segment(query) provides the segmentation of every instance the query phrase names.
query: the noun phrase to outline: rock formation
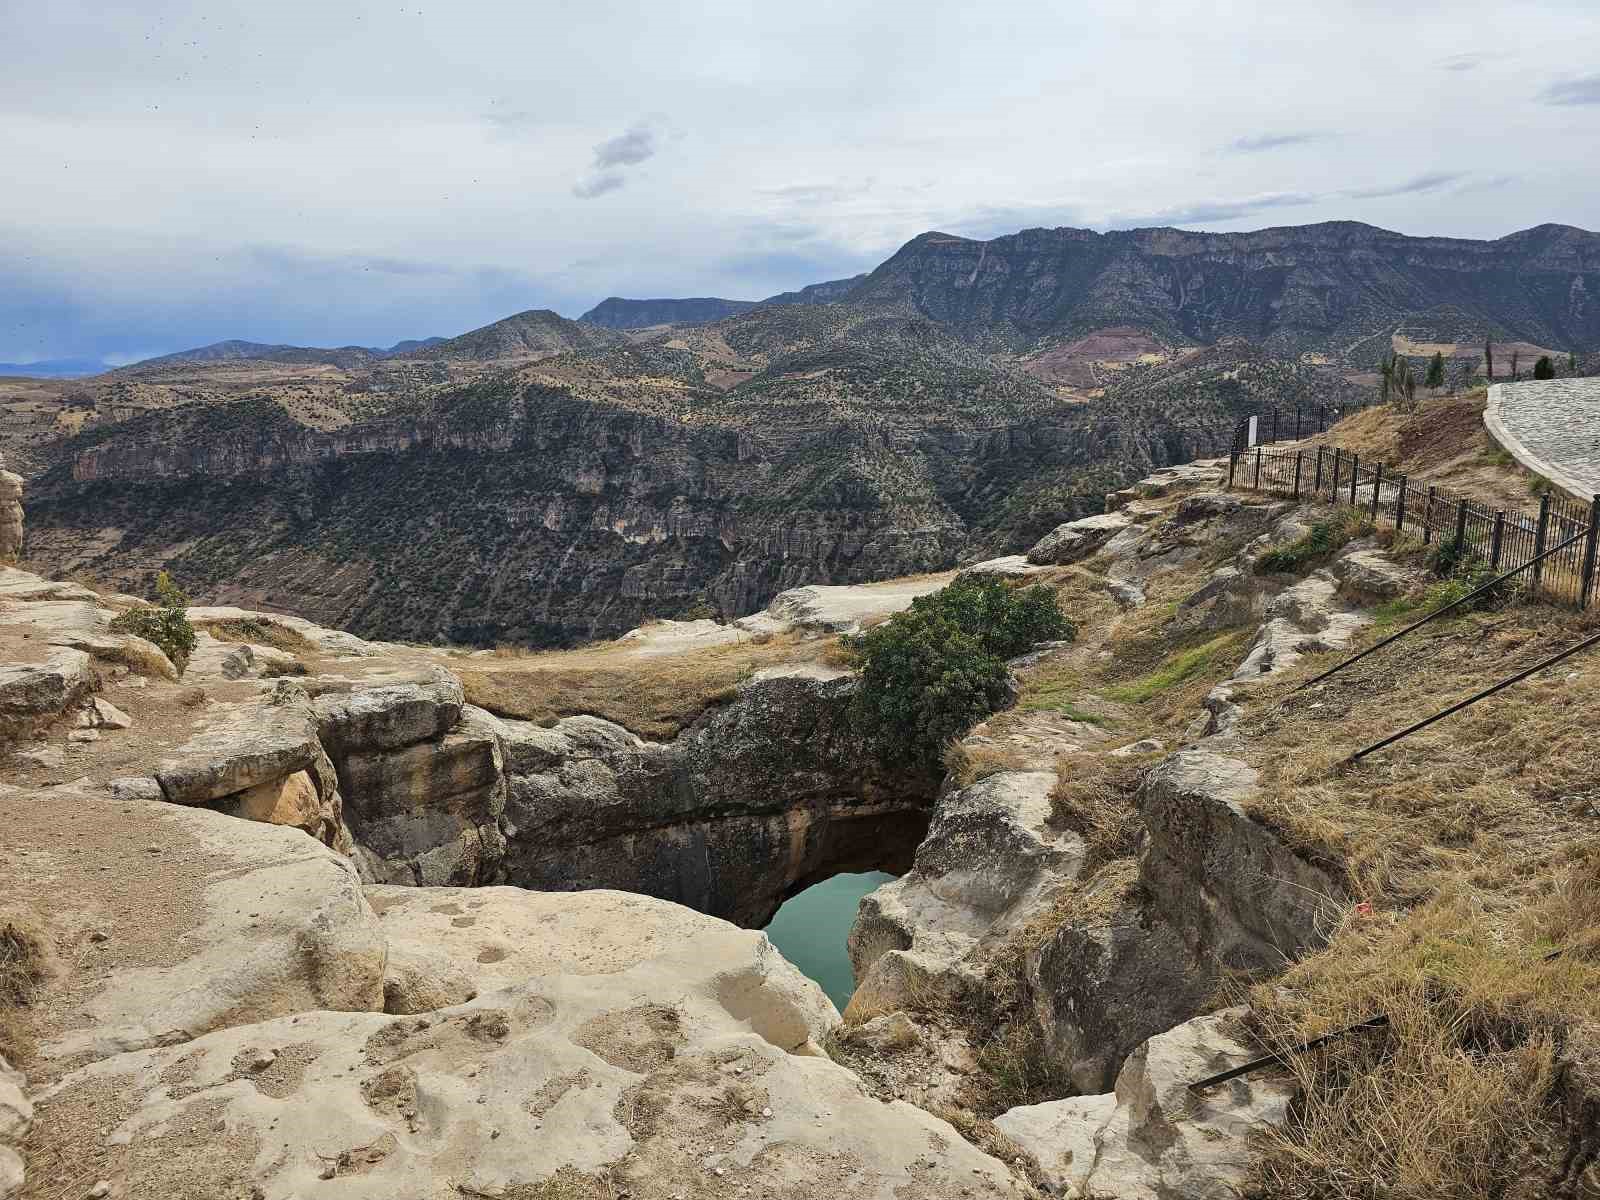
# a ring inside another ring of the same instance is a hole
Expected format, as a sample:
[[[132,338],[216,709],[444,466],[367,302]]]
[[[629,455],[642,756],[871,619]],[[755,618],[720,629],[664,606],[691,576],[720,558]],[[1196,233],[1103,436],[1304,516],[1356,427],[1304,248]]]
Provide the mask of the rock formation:
[[[4,458],[0,456],[0,563],[14,561],[21,556],[23,541],[23,525],[24,515],[21,499],[23,491],[23,477],[4,469]]]

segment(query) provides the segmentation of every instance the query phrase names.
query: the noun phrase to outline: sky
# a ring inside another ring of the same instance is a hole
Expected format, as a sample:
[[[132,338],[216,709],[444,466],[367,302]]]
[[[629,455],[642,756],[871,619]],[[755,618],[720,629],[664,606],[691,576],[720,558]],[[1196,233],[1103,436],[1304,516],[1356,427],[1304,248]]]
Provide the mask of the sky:
[[[522,309],[547,307],[574,317],[608,295],[756,297],[868,269],[926,229],[986,238],[1038,225],[1109,229],[1161,224],[1216,232],[1352,218],[1408,233],[1490,238],[1551,220],[1600,230],[1600,3],[1572,0],[1117,2],[811,0],[801,5],[669,0],[390,0],[137,0],[0,0],[6,69],[0,73],[0,362],[86,356],[112,365],[227,338],[312,345],[387,345],[404,338],[453,335]]]

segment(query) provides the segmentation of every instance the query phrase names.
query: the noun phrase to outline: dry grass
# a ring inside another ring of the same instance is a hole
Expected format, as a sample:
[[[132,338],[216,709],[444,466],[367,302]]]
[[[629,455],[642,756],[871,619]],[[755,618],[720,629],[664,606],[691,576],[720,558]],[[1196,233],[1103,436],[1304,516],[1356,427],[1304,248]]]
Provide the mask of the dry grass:
[[[1591,852],[1545,880],[1546,893],[1521,904],[1499,904],[1466,890],[1445,892],[1400,918],[1352,916],[1325,952],[1305,961],[1253,995],[1255,1021],[1266,1044],[1281,1047],[1382,1014],[1390,1023],[1290,1058],[1301,1095],[1287,1125],[1265,1137],[1256,1171],[1257,1192],[1263,1196],[1464,1200],[1468,1197],[1590,1195],[1600,1180],[1592,1164],[1600,1134],[1592,1115],[1600,1100],[1593,1058],[1600,1021],[1600,857]],[[1553,943],[1564,952],[1550,959]]]
[[[267,646],[291,653],[315,653],[317,646],[292,627],[263,618],[245,618],[224,620],[206,623],[198,627],[220,641],[231,643],[247,643]]]
[[[1017,749],[998,745],[970,744],[951,742],[944,751],[943,762],[948,776],[960,787],[966,787],[994,775],[1010,771],[1024,771],[1038,768],[1034,757]]]
[[[1086,847],[1085,876],[1109,861],[1134,855],[1145,831],[1136,802],[1138,788],[1150,766],[1160,757],[1159,753],[1121,757],[1090,753],[1060,755],[1056,762],[1057,782],[1051,793],[1052,822],[1082,835]]]
[[[16,909],[0,910],[0,1056],[14,1065],[32,1055],[32,1043],[22,1011],[34,1002],[42,988],[57,972],[57,960],[54,945],[43,922],[32,912]]]
[[[732,701],[739,684],[759,669],[795,660],[799,635],[781,635],[761,644],[746,642],[651,656],[635,655],[613,648],[536,655],[481,669],[458,667],[468,702],[500,716],[550,724],[564,717],[585,714],[606,718],[642,737],[658,740],[671,739],[712,706]]]

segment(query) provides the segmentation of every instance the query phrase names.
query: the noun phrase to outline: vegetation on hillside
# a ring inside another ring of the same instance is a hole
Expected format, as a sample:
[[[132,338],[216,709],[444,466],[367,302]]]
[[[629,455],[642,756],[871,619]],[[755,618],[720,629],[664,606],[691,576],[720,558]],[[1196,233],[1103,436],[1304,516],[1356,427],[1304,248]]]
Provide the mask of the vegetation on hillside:
[[[960,580],[937,593],[917,598],[910,608],[847,642],[859,657],[861,681],[854,701],[857,724],[882,747],[885,754],[929,765],[938,762],[947,744],[1008,702],[1012,690],[1005,662],[1043,641],[1070,639],[1076,632],[1047,587],[1015,588],[1000,579]]]
[[[156,606],[136,608],[120,614],[110,623],[113,630],[142,637],[158,646],[167,656],[181,676],[185,671],[197,641],[196,633],[185,612],[190,599],[174,582],[168,572],[160,571],[156,580]]]

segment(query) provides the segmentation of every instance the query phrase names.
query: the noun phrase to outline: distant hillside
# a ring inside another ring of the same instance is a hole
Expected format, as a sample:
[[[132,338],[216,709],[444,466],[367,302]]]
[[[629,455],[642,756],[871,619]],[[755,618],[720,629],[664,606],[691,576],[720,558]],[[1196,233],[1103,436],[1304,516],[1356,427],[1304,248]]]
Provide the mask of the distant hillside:
[[[98,374],[106,370],[105,364],[99,360],[72,358],[68,359],[45,360],[28,363],[16,363],[0,362],[0,377],[45,378],[75,378]]]
[[[350,346],[335,348],[306,347],[282,344],[268,344],[233,339],[136,362],[120,370],[134,372],[182,363],[213,364],[264,360],[273,362],[303,364],[325,364],[347,369],[355,369],[368,365],[384,356],[384,352],[364,347]]]
[[[577,351],[596,350],[623,344],[625,340],[619,334],[595,325],[569,320],[549,310],[529,310],[407,354],[405,358],[438,361],[484,361],[543,356]]]
[[[854,287],[867,277],[863,274],[847,279],[822,282],[772,296],[760,301],[731,300],[711,297],[676,299],[628,299],[611,296],[577,319],[581,322],[619,330],[641,329],[664,325],[684,327],[711,324],[759,306],[774,305],[813,305],[842,301]]]
[[[707,297],[676,299],[631,299],[609,297],[577,319],[581,322],[617,330],[646,328],[659,325],[695,325],[708,324],[753,308],[756,302]]]
[[[1600,348],[1600,235],[1567,226],[1545,225],[1493,241],[1409,237],[1351,221],[1214,235],[1163,228],[1100,233],[1078,229],[1031,229],[984,242],[931,231],[912,240],[850,292],[851,302],[868,308],[922,313],[964,334],[1022,351],[1048,337],[1080,336],[1109,327],[1136,327],[1173,342],[1214,342],[1225,336],[1242,336],[1277,351],[1347,350],[1353,342],[1406,325],[1413,331],[1439,323],[1441,333],[1483,335],[1579,350]]]

